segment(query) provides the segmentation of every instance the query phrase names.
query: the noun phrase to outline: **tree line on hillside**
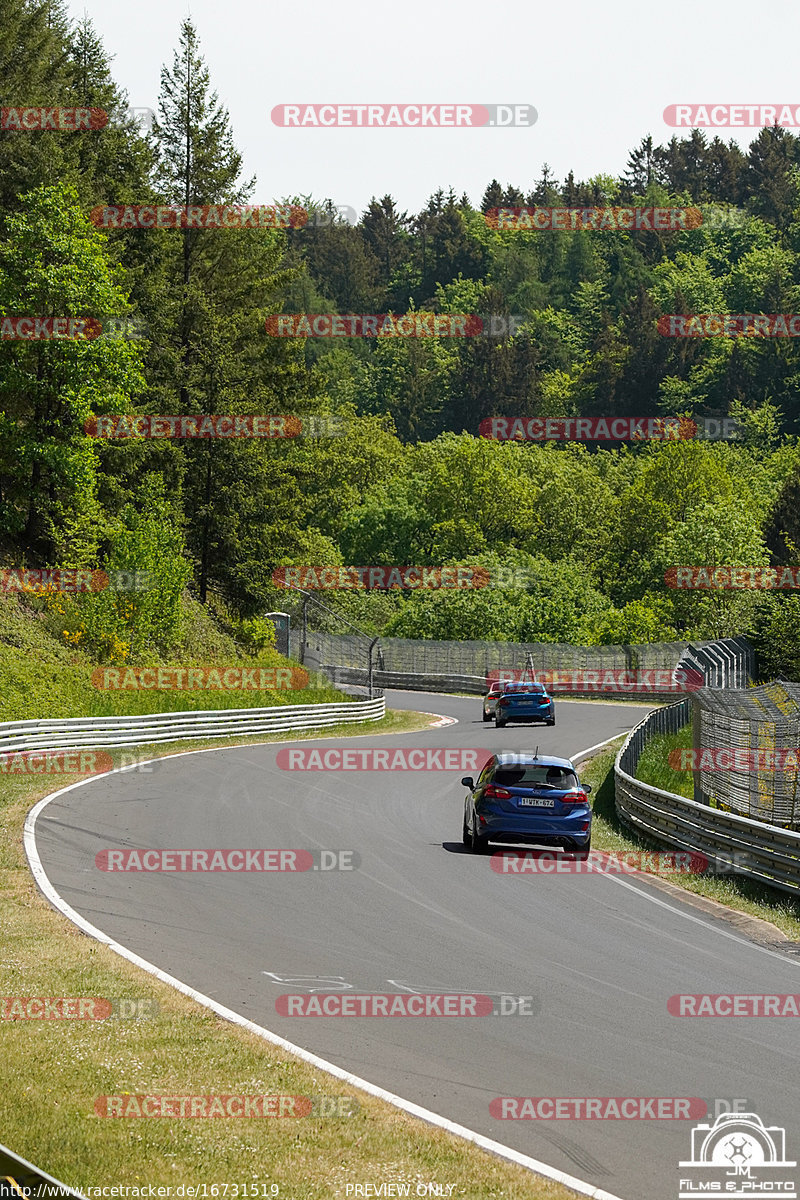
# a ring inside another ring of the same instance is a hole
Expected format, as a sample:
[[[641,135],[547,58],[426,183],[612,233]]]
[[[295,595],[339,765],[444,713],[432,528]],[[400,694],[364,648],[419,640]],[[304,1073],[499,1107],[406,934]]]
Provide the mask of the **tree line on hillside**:
[[[800,246],[799,139],[780,129],[762,130],[747,151],[697,132],[659,147],[648,136],[632,153],[624,176],[555,182],[547,168],[526,189],[491,181],[478,207],[441,189],[416,216],[400,212],[391,196],[373,199],[355,225],[340,219],[332,198],[282,197],[310,212],[308,223],[285,229],[97,229],[88,216],[97,205],[247,204],[255,198],[226,110],[213,88],[192,21],[183,22],[172,64],[163,67],[156,122],[148,134],[130,116],[90,20],[72,23],[60,0],[7,0],[0,35],[1,88],[6,102],[96,108],[117,115],[105,128],[72,133],[0,131],[0,315],[95,317],[107,324],[135,317],[144,336],[0,342],[0,547],[5,562],[148,568],[155,582],[148,604],[119,597],[77,605],[86,644],[113,658],[114,646],[167,645],[180,624],[182,587],[242,624],[288,602],[272,577],[285,564],[472,564],[485,566],[494,583],[473,591],[388,594],[337,592],[322,599],[368,632],[420,637],[625,642],[751,632],[772,671],[799,674],[797,598],[749,593],[683,593],[666,587],[663,574],[674,564],[793,562],[799,545],[798,359],[793,339],[663,338],[656,321],[664,312],[796,312]],[[495,443],[477,436],[483,418],[500,416],[733,416],[743,431],[737,443],[670,442],[612,447]],[[339,418],[346,437],[100,440],[86,435],[86,422],[103,413],[290,414]],[[266,336],[267,318],[296,312],[493,314],[516,319],[515,333],[497,337],[298,339]],[[497,207],[544,206],[700,206],[703,224],[677,232],[525,232],[495,228],[485,215]]]

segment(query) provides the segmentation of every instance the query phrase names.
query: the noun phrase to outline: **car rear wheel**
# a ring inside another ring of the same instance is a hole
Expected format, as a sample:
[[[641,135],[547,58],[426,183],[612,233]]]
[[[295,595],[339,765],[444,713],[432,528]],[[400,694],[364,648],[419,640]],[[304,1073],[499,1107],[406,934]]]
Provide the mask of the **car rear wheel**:
[[[496,728],[502,728],[506,726],[507,722],[505,719],[501,719],[496,716],[495,721]]]
[[[551,718],[544,723],[549,726],[555,726],[556,722],[555,717]]]
[[[470,836],[470,848],[473,854],[484,854],[488,852],[489,848],[489,843],[488,838],[480,836],[474,832]]]
[[[579,861],[584,861],[588,859],[591,848],[591,843],[589,842],[582,846],[576,846],[574,851],[575,859]]]

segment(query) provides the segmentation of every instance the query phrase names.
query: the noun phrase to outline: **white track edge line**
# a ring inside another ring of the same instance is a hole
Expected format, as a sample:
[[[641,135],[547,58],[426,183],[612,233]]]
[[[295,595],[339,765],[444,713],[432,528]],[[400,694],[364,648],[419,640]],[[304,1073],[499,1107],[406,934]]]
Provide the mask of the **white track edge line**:
[[[59,894],[49,880],[38,853],[35,834],[36,819],[50,802],[99,777],[91,776],[41,799],[26,816],[23,836],[24,848],[35,881],[52,906],[84,932],[106,946],[112,951],[227,1020],[286,1050],[306,1062],[432,1125],[474,1144],[491,1153],[567,1187],[591,1200],[622,1200],[617,1196],[482,1135],[357,1076],[287,1040],[222,1005],[151,963],[114,940],[75,911]],[[172,758],[224,749],[244,749],[244,746],[210,748],[181,752],[161,757]],[[616,735],[599,745],[604,745],[620,736]],[[119,768],[103,775],[119,774]],[[587,754],[598,747],[591,747]]]
[[[708,918],[714,919],[714,914],[707,914],[703,917],[684,910],[656,896],[647,888],[648,878],[646,873],[636,873],[639,882],[646,886],[639,887],[608,872],[602,872],[601,877],[613,883],[628,889],[644,899],[675,914],[675,915],[701,926],[750,949],[777,959],[784,964],[788,962],[795,967],[800,966],[800,962],[792,959],[781,953],[731,931],[721,928],[716,924],[712,924]],[[585,758],[595,751],[615,740],[621,735],[616,736],[578,753],[572,757],[573,761],[579,758]]]

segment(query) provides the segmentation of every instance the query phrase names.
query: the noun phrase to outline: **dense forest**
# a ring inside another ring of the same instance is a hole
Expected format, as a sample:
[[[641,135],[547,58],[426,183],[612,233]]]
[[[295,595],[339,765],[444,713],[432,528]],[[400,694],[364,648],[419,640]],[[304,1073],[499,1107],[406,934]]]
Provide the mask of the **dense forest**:
[[[373,199],[355,223],[342,219],[337,197],[265,196],[248,176],[227,111],[213,88],[195,26],[183,23],[172,62],[163,68],[155,122],[146,130],[130,114],[90,20],[72,24],[57,0],[5,0],[0,39],[0,87],[5,103],[98,109],[111,115],[107,125],[77,131],[0,129],[0,315],[99,320],[106,333],[87,339],[0,339],[0,555],[3,563],[149,570],[150,592],[69,599],[64,634],[111,661],[178,638],[190,596],[247,632],[265,611],[292,607],[272,575],[288,564],[473,564],[488,569],[490,585],[474,590],[325,593],[327,608],[371,633],[400,636],[608,643],[749,634],[760,648],[764,673],[800,679],[800,599],[793,593],[675,590],[664,579],[674,565],[795,564],[800,547],[800,358],[793,337],[664,337],[657,322],[664,313],[800,313],[800,139],[777,127],[760,131],[747,150],[697,132],[660,146],[648,135],[631,151],[624,175],[558,182],[544,164],[538,180],[490,181],[477,203],[442,188],[417,215],[399,211],[390,194]],[[657,440],[630,443],[498,442],[480,436],[480,422],[495,416],[734,418],[735,441]],[[96,438],[85,432],[98,414],[316,415],[320,435],[285,438]],[[273,337],[276,314],[338,314],[479,314],[490,329],[480,337]],[[104,205],[239,205],[294,204],[309,216],[284,228],[98,229],[90,214]],[[697,207],[703,222],[677,231],[499,229],[493,210],[524,207]]]

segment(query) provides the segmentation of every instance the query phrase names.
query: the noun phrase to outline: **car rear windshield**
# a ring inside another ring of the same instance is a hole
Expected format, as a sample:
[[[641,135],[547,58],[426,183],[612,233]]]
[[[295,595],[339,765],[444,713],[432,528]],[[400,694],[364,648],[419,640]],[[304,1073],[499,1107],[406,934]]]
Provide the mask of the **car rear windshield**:
[[[522,693],[545,694],[545,688],[543,685],[531,684],[510,684],[505,687],[506,693]]]
[[[533,764],[522,766],[499,766],[495,772],[492,782],[498,785],[509,787],[549,785],[560,790],[568,790],[579,786],[577,777],[572,769]]]

